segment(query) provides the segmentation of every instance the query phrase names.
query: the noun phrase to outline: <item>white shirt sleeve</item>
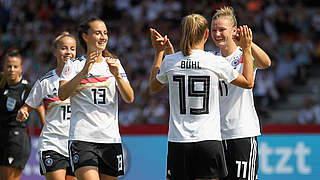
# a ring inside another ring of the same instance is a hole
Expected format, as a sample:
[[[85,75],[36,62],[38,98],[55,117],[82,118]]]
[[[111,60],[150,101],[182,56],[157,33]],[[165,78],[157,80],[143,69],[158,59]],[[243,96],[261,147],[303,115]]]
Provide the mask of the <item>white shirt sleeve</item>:
[[[166,60],[167,58],[165,57],[162,62],[160,66],[159,72],[158,73],[156,77],[156,78],[159,82],[163,84],[167,84],[168,82],[168,77],[167,62],[166,64],[167,60]]]
[[[43,96],[41,84],[39,80],[37,80],[34,85],[27,98],[25,103],[31,107],[35,109],[36,108],[43,102]]]
[[[119,65],[119,69],[121,77],[126,81],[129,82],[128,78],[127,77],[126,73],[122,65],[120,60],[118,59],[116,59],[116,61]]]
[[[76,69],[75,68],[76,64],[72,62],[74,61],[70,60],[68,61],[67,61],[60,76],[60,81],[69,81],[76,76],[78,72],[74,70]]]
[[[229,83],[236,79],[240,73],[235,69],[222,57],[216,56],[217,60],[216,60],[217,62],[213,64],[218,68],[216,69],[219,77],[220,78],[224,80]]]

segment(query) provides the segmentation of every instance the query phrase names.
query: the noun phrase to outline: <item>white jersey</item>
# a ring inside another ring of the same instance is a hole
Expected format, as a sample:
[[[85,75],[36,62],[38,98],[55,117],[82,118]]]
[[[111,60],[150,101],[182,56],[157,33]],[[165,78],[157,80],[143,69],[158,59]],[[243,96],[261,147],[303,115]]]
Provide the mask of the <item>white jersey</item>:
[[[253,93],[252,89],[245,89],[223,81],[222,79],[219,83],[220,95],[220,102],[221,128],[222,140],[229,139],[251,137],[261,135],[259,121],[254,105]],[[231,64],[240,74],[243,70],[243,54],[242,50],[239,46],[236,51],[229,56],[225,58],[229,64]],[[216,52],[217,55],[222,56],[220,52]],[[256,70],[254,67],[254,73]]]
[[[70,105],[70,100],[68,99],[62,101],[58,98],[59,78],[57,75],[55,70],[51,70],[47,74],[40,79],[36,81],[26,101],[26,104],[33,108],[36,108],[43,103],[45,108],[45,119],[46,121],[42,129],[39,140],[39,151],[43,151],[52,150],[65,156],[68,157],[68,144],[70,121],[71,112]]]
[[[71,102],[72,116],[71,114],[70,137],[71,140],[78,140],[97,143],[121,143],[121,141],[118,124],[118,93],[116,87],[116,80],[109,70],[109,67],[104,58],[102,62],[93,64],[92,68],[88,74],[84,77],[71,96],[70,100]],[[85,56],[78,57],[67,62],[62,73],[60,81],[64,80],[69,81],[75,77],[84,67],[86,60]],[[119,60],[118,59],[114,59],[119,65],[119,70],[124,80],[128,82],[126,74]]]
[[[197,142],[207,140],[221,140],[220,125],[219,99],[218,84],[220,77],[228,82],[230,82],[237,78],[239,73],[235,70],[223,58],[201,50],[193,50],[191,56],[185,56],[180,52],[166,56],[161,64],[159,73],[156,77],[158,81],[164,84],[168,83],[169,87],[170,114],[168,140],[171,142]],[[214,63],[211,62],[214,58]]]

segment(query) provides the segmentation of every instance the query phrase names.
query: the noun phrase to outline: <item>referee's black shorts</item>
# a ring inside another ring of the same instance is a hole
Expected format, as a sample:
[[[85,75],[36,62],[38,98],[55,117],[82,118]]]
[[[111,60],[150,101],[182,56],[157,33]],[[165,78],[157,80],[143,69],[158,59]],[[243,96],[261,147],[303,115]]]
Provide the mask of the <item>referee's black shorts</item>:
[[[226,164],[222,145],[221,141],[207,140],[209,141],[202,141],[198,142],[186,143],[168,142],[167,170],[167,178],[171,180],[193,180],[197,178],[200,179],[208,179],[225,177],[227,174]]]
[[[221,179],[224,180],[254,180],[258,179],[257,173],[258,171],[258,148],[257,137],[249,137],[247,138],[231,139],[227,140],[223,140],[223,143],[226,159],[228,171],[228,176],[224,178]]]
[[[2,141],[1,145],[0,156],[0,165],[12,167],[19,168],[23,169],[25,166],[29,158],[31,151],[31,140],[24,127],[11,127],[7,129],[0,129],[6,131],[6,136]]]

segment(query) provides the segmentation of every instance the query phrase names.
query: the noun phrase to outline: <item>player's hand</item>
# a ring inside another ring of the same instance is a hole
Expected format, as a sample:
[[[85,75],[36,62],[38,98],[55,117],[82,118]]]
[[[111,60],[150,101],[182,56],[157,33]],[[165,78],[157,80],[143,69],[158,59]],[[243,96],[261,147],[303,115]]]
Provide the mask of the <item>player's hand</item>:
[[[112,73],[115,78],[121,78],[121,76],[119,70],[119,65],[115,60],[107,58],[106,61],[109,67],[110,72]]]
[[[21,122],[25,121],[28,117],[29,115],[28,111],[22,108],[18,111],[16,119],[16,121]]]
[[[167,36],[164,36],[164,37],[154,29],[150,28],[151,40],[153,48],[154,46],[155,51],[159,52],[161,51],[165,51],[166,45],[166,44],[168,40]]]
[[[243,25],[245,26],[240,26],[240,47],[243,49],[251,48],[252,40],[252,32],[250,28],[247,27],[249,26]]]
[[[97,60],[99,56],[99,51],[93,51],[95,52],[91,52],[87,58],[85,65],[82,70],[83,75],[87,75],[90,71],[93,65]]]
[[[236,36],[235,34],[232,39],[233,39],[233,40],[237,46],[240,46],[240,28],[237,28]]]
[[[169,39],[168,39],[165,44],[165,55],[169,55],[175,53],[174,50],[174,48]]]

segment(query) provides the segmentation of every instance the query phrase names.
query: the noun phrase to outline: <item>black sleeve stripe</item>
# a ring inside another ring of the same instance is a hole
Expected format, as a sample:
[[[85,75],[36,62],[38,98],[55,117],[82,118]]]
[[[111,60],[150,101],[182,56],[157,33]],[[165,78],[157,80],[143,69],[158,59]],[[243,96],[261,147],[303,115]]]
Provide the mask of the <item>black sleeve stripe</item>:
[[[45,76],[40,79],[40,82],[53,76],[55,75],[52,74],[50,75]]]

